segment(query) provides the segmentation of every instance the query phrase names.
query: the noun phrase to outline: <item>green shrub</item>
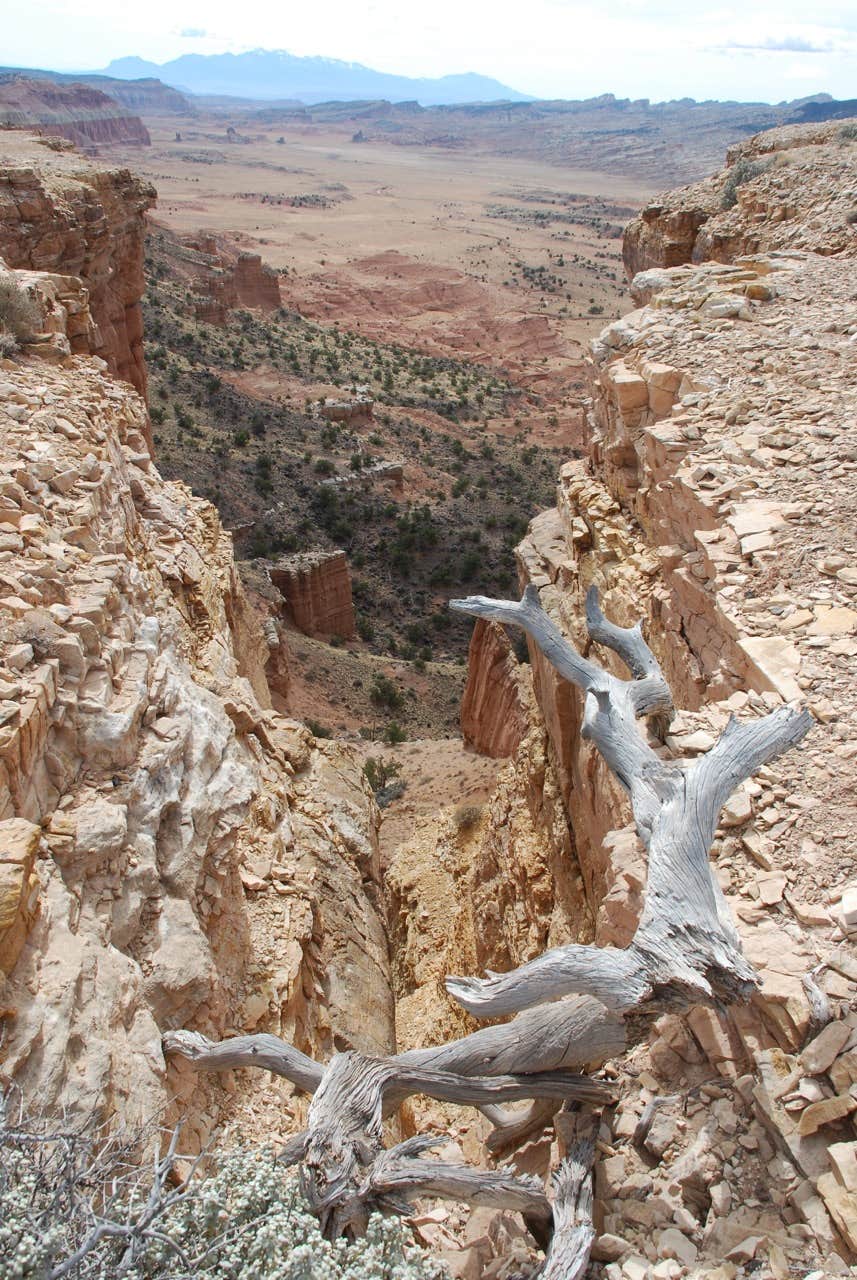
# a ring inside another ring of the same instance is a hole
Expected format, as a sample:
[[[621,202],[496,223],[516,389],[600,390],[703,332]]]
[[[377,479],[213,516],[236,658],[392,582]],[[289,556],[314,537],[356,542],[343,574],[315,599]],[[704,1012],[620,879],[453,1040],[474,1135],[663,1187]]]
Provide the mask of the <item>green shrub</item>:
[[[37,1129],[19,1121],[7,1126],[0,1111],[0,1280],[54,1280],[64,1274],[76,1280],[173,1280],[192,1276],[199,1280],[444,1280],[445,1270],[420,1252],[398,1220],[372,1215],[365,1236],[353,1243],[325,1240],[301,1196],[297,1175],[283,1167],[269,1148],[242,1148],[206,1158],[207,1175],[197,1163],[188,1177],[178,1177],[178,1157],[169,1153],[154,1165],[149,1153],[141,1162],[128,1137],[112,1138],[87,1128]],[[160,1146],[157,1131],[141,1146]]]
[[[364,765],[363,771],[372,790],[376,792],[385,788],[392,782],[399,777],[401,767],[399,763],[392,759],[381,757],[369,757]]]
[[[330,729],[314,719],[308,718],[305,723],[314,737],[317,738],[328,739],[332,737],[332,733]]]
[[[370,693],[371,700],[378,706],[391,710],[397,710],[401,707],[403,700],[401,691],[393,681],[382,673],[375,675]]]
[[[740,158],[730,169],[721,196],[721,209],[726,210],[735,206],[738,198],[737,193],[739,187],[764,173],[769,166],[765,163],[751,160],[746,158]]]
[[[16,350],[18,343],[31,337],[38,328],[40,321],[40,313],[37,304],[24,290],[13,275],[0,278],[0,336],[4,336],[7,340],[4,346],[9,354]]]

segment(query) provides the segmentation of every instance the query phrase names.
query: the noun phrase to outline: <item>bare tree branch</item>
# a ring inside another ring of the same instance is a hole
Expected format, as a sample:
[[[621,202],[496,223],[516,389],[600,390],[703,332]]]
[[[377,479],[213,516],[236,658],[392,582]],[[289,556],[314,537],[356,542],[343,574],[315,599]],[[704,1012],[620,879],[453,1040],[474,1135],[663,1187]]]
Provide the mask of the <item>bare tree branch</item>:
[[[635,937],[625,950],[569,945],[547,953],[509,973],[480,979],[451,977],[445,982],[450,995],[475,1016],[503,1016],[577,991],[593,995],[607,1008],[626,1013],[648,1005],[651,1017],[663,1009],[749,998],[759,981],[741,952],[738,936],[709,863],[708,854],[723,805],[736,786],[764,764],[802,740],[812,723],[810,715],[784,706],[752,724],[730,721],[715,747],[692,765],[662,761],[636,728],[637,715],[666,714],[673,705],[665,679],[638,626],[624,630],[604,619],[594,587],[587,596],[587,623],[591,638],[615,650],[635,676],[624,682],[582,657],[545,614],[536,590],[530,586],[519,603],[473,597],[450,604],[460,612],[520,625],[560,673],[585,692],[582,735],[591,740],[630,795],[638,833],[650,856],[644,911]]]

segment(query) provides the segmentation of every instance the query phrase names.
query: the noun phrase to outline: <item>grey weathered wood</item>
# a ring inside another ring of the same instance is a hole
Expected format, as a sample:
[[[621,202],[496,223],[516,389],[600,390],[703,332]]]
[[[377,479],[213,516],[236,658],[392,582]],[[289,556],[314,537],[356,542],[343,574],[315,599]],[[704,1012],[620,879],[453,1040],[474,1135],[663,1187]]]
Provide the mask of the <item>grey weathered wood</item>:
[[[233,1038],[220,1042],[211,1041],[199,1033],[183,1030],[165,1033],[161,1040],[164,1055],[179,1055],[193,1062],[197,1070],[216,1071],[247,1066],[258,1067],[287,1078],[306,1092],[313,1093],[321,1081],[324,1069],[313,1060],[276,1036],[264,1033]]]
[[[414,1138],[382,1153],[374,1162],[364,1185],[376,1195],[393,1194],[406,1200],[429,1195],[451,1200],[464,1201],[477,1205],[509,1209],[548,1222],[552,1216],[552,1209],[540,1179],[530,1175],[513,1175],[509,1171],[481,1169],[416,1158],[422,1152],[442,1141],[435,1136]]]
[[[587,1066],[599,1065],[625,1051],[625,1027],[620,1017],[608,1014],[600,1003],[587,997],[571,997],[556,1004],[530,1009],[508,1024],[484,1028],[447,1044],[405,1052],[382,1060],[389,1066],[389,1077],[384,1079],[384,1092],[389,1100],[385,1113],[414,1092],[426,1092],[416,1073],[423,1072],[427,1084],[435,1073],[434,1087],[447,1091],[431,1095],[476,1106],[510,1100],[511,1095],[496,1092],[496,1080],[474,1088],[473,1077],[527,1076],[518,1097],[574,1097],[595,1105],[609,1101],[610,1091],[605,1085],[580,1074],[566,1074]],[[314,1094],[327,1070],[278,1037],[263,1033],[214,1042],[193,1031],[166,1032],[162,1041],[165,1054],[186,1057],[197,1070],[211,1071],[258,1066],[288,1079],[306,1092]],[[563,1073],[560,1092],[538,1093],[538,1073]]]
[[[523,1109],[510,1110],[499,1106],[480,1107],[481,1111],[494,1127],[484,1143],[488,1151],[495,1154],[512,1149],[520,1145],[531,1136],[541,1132],[550,1125],[556,1110],[556,1104],[545,1100],[536,1099]]]
[[[673,713],[671,692],[639,625],[622,629],[603,617],[594,588],[586,599],[589,639],[614,651],[633,676],[625,681],[579,653],[543,610],[536,590],[530,586],[519,603],[474,597],[451,604],[464,613],[521,626],[559,672],[584,693],[582,736],[592,741],[630,796],[637,831],[648,853],[648,882],[641,922],[630,945],[622,949],[572,945],[556,948],[506,974],[447,978],[449,993],[478,1016],[517,1014],[508,1023],[484,1028],[449,1043],[379,1058],[352,1052],[335,1055],[325,1068],[271,1034],[239,1037],[218,1044],[188,1030],[165,1034],[164,1053],[184,1055],[201,1071],[256,1066],[278,1073],[312,1095],[307,1129],[289,1142],[280,1157],[287,1163],[299,1162],[305,1197],[329,1236],[360,1233],[373,1209],[404,1214],[414,1196],[431,1195],[519,1209],[541,1239],[550,1206],[538,1181],[497,1170],[477,1170],[419,1158],[437,1140],[420,1138],[383,1150],[382,1119],[413,1093],[480,1108],[496,1129],[488,1145],[495,1149],[515,1143],[541,1125],[561,1100],[599,1107],[612,1098],[608,1085],[576,1073],[620,1055],[644,1024],[663,1009],[747,999],[757,985],[756,975],[742,954],[738,934],[707,857],[723,804],[740,781],[804,737],[812,721],[806,713],[782,708],[753,723],[730,722],[712,751],[694,762],[664,760],[637,726],[645,718],[656,738]],[[591,1173],[593,1142],[591,1133],[573,1143],[554,1181],[553,1235],[542,1280],[579,1280],[586,1268],[593,1237]],[[529,1107],[510,1111],[503,1103],[531,1099]]]
[[[406,1098],[418,1092],[443,1101],[489,1108],[523,1099],[579,1100],[602,1106],[614,1097],[609,1087],[582,1074],[546,1069],[507,1075],[495,1070],[511,1047],[526,1062],[525,1036],[511,1036],[506,1028],[492,1028],[436,1050],[374,1058],[351,1051],[335,1055],[324,1070],[286,1043],[270,1035],[240,1037],[217,1044],[194,1032],[166,1033],[163,1041],[165,1053],[185,1056],[199,1069],[220,1069],[264,1065],[312,1094],[305,1131],[289,1144],[279,1157],[287,1163],[300,1163],[301,1186],[308,1203],[327,1234],[334,1236],[345,1230],[359,1231],[372,1207],[370,1192],[379,1190],[363,1173],[383,1157],[382,1120]],[[532,1061],[561,1062],[574,1050],[567,1034],[578,1026],[580,1000],[533,1012],[524,1021],[526,1025],[548,1029],[540,1055],[532,1055]],[[410,1182],[433,1175],[437,1194],[451,1196],[472,1192],[478,1203],[495,1203],[502,1190],[507,1206],[514,1198],[507,1179],[466,1178],[462,1173],[438,1172],[433,1163],[430,1169],[407,1166]],[[425,1059],[450,1062],[496,1074],[464,1074],[421,1065]],[[606,1020],[607,1034],[593,1040],[599,1047],[625,1043]],[[527,1211],[538,1217],[530,1188],[526,1191]],[[519,1199],[526,1190],[514,1183]],[[410,1185],[405,1177],[400,1192]],[[394,1208],[392,1200],[380,1207]]]
[[[450,602],[457,611],[522,627],[561,674],[584,692],[583,736],[592,741],[630,796],[635,822],[649,859],[645,906],[632,944],[623,949],[570,946],[557,948],[507,974],[483,978],[449,977],[447,991],[468,1011],[480,1017],[506,1015],[575,992],[588,993],[619,1014],[646,1009],[652,1017],[661,1009],[748,999],[759,980],[742,953],[739,938],[709,864],[708,853],[723,805],[740,782],[804,737],[813,722],[808,713],[783,707],[756,721],[740,724],[732,718],[713,749],[692,764],[662,760],[636,727],[637,717],[667,714],[673,705],[666,682],[638,627],[622,629],[604,619],[593,587],[587,598],[587,625],[592,639],[614,650],[637,678],[624,681],[581,655],[543,610],[537,591],[530,586],[519,603],[476,597]]]
[[[553,1211],[554,1235],[539,1280],[580,1280],[586,1272],[595,1235],[592,1216],[593,1194],[591,1173],[594,1154],[594,1142],[590,1136],[576,1142],[557,1170],[553,1179]]]

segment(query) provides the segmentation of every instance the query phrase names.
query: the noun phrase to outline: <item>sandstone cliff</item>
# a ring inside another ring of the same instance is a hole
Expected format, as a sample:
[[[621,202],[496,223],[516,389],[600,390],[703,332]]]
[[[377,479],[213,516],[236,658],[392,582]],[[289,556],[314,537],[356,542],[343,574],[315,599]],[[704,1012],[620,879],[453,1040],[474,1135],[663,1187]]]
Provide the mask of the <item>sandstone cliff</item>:
[[[151,141],[147,130],[140,119],[97,88],[81,83],[60,83],[13,74],[0,76],[0,128],[24,129],[35,133],[67,139],[83,150],[96,150],[104,145],[149,146]]]
[[[344,639],[352,639],[356,633],[350,573],[345,553],[341,551],[317,551],[300,553],[281,561],[269,570],[270,581],[283,597],[284,610],[299,629],[308,635],[336,635]]]
[[[529,701],[529,684],[517,661],[510,642],[503,628],[480,620],[474,628],[468,660],[468,677],[461,704],[461,726],[463,738],[482,754],[504,759],[514,754],[528,729]]]
[[[0,1076],[49,1107],[119,1112],[130,1120],[158,1113],[179,1089],[200,1138],[229,1106],[247,1106],[258,1079],[233,1096],[219,1083],[167,1074],[159,1043],[164,1028],[192,1025],[210,1033],[269,1028],[323,1056],[353,1041],[380,1051],[392,1047],[393,1026],[386,939],[378,904],[377,813],[358,766],[343,747],[316,744],[302,726],[273,713],[262,666],[268,651],[238,581],[230,545],[211,506],[158,476],[145,443],[146,410],[139,397],[88,358],[67,356],[62,366],[27,357],[0,366],[0,655],[2,659],[0,757],[0,1006],[4,1023]],[[290,1112],[278,1107],[270,1123],[290,1126]]]
[[[88,304],[95,328],[91,335],[69,334],[73,352],[90,352],[104,358],[110,370],[144,394],[146,375],[142,344],[143,244],[145,233],[145,212],[154,202],[156,192],[125,169],[109,168],[82,157],[60,144],[16,132],[0,133],[0,256],[10,267],[79,278],[88,293]]]
[[[226,238],[207,235],[177,237],[159,226],[153,233],[157,240],[157,248],[170,258],[172,271],[176,278],[185,282],[192,292],[191,304],[195,318],[207,323],[224,325],[231,311],[239,307],[258,308],[266,312],[276,310],[281,304],[279,277],[275,271],[263,263],[259,254],[242,250]]]
[[[591,346],[586,456],[561,468],[556,508],[536,518],[517,552],[521,583],[536,585],[546,610],[583,647],[584,596],[594,582],[610,617],[627,626],[640,617],[681,707],[662,750],[706,751],[730,714],[756,715],[784,700],[807,702],[820,724],[801,750],[764,770],[727,807],[711,853],[762,986],[752,1005],[723,1015],[699,1008],[685,1020],[666,1018],[636,1068],[646,1083],[621,1105],[598,1176],[604,1260],[610,1276],[649,1275],[657,1259],[677,1259],[694,1275],[724,1258],[780,1265],[821,1262],[837,1275],[857,1245],[855,1188],[836,1161],[856,1155],[851,1087],[856,1031],[857,965],[847,947],[857,925],[854,794],[857,723],[852,695],[857,647],[857,390],[853,381],[856,236],[852,213],[857,147],[836,125],[763,134],[730,153],[730,165],[745,157],[773,157],[772,167],[738,188],[735,208],[720,211],[725,175],[659,200],[627,231],[626,262],[649,268],[632,281],[639,308],[608,327]],[[635,926],[646,869],[624,796],[581,735],[581,709],[574,693],[534,651],[535,733],[544,724],[552,794],[561,796],[584,891],[567,927],[602,943],[624,943]],[[680,1118],[667,1112],[642,1164],[629,1139],[651,1097],[712,1076],[737,1082],[729,1104],[716,1084]],[[825,997],[833,1013],[830,1053],[802,1049]],[[505,676],[483,702],[486,739],[510,688]],[[520,792],[532,732],[500,785]],[[490,810],[481,839],[493,845],[504,836],[504,818]],[[766,1191],[748,1204],[740,1192],[763,1169]],[[821,994],[803,979],[820,961]],[[742,1255],[742,1240],[755,1232],[760,1242]]]

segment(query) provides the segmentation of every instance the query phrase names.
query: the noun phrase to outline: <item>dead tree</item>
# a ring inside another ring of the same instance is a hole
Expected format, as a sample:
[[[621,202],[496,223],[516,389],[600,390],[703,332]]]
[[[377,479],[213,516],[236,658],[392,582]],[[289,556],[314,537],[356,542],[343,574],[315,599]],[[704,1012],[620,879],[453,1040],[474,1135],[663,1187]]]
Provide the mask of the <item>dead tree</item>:
[[[636,828],[649,856],[646,901],[638,929],[626,949],[571,945],[549,951],[507,974],[447,978],[447,992],[475,1017],[516,1016],[451,1043],[381,1058],[351,1052],[335,1055],[325,1068],[276,1037],[256,1034],[215,1044],[190,1031],[166,1034],[164,1052],[183,1055],[204,1071],[254,1065],[284,1076],[312,1096],[306,1131],[291,1141],[284,1157],[299,1165],[306,1198],[328,1234],[360,1233],[371,1210],[405,1213],[410,1200],[423,1194],[519,1209],[535,1227],[552,1216],[542,1185],[498,1171],[468,1169],[419,1158],[432,1143],[419,1138],[384,1151],[381,1121],[413,1093],[480,1108],[495,1127],[489,1147],[512,1146],[569,1099],[597,1107],[611,1096],[607,1085],[574,1072],[598,1067],[644,1037],[651,1021],[665,1011],[746,1001],[758,986],[708,859],[722,807],[739,783],[803,738],[813,721],[807,712],[783,707],[752,723],[730,721],[714,748],[692,763],[671,759],[637,727],[640,719],[662,729],[673,713],[670,689],[638,626],[622,629],[603,617],[594,587],[587,596],[586,619],[590,640],[612,650],[632,673],[625,681],[579,653],[543,610],[536,589],[530,586],[519,603],[474,597],[450,603],[458,612],[521,627],[556,670],[584,693],[583,737],[592,741],[630,797]],[[545,1280],[583,1275],[591,1246],[591,1139],[575,1144],[555,1180],[552,1243],[543,1272]],[[502,1103],[532,1099],[525,1112],[507,1110]]]

